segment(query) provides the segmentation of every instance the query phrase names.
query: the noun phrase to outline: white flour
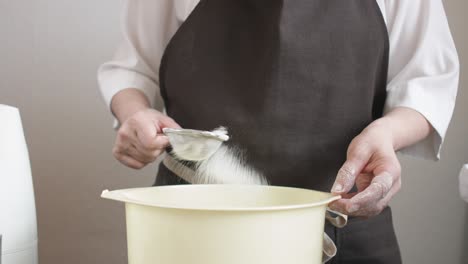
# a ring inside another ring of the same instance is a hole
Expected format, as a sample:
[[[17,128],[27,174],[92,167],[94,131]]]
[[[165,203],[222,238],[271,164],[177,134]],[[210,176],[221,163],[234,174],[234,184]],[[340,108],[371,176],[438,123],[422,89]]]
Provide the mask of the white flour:
[[[228,140],[227,129],[223,127],[220,127],[212,131],[204,131],[188,129],[180,129],[164,128],[163,131],[168,137],[173,149],[173,153],[181,160],[194,161],[200,161],[208,159],[210,157],[218,150],[222,143]]]
[[[179,132],[177,136],[173,135],[169,136],[173,149],[172,154],[180,160],[190,160],[196,163],[196,170],[194,171],[184,166],[178,168],[184,170],[184,174],[190,174],[192,179],[191,183],[202,184],[249,184],[264,185],[268,184],[266,178],[246,163],[245,157],[242,152],[234,148],[221,144],[213,144],[213,137],[194,136],[193,133],[199,134],[198,130],[188,135],[187,130]],[[227,135],[226,128],[221,128],[210,132],[218,135],[223,134]],[[208,158],[198,159],[201,153],[212,153]],[[214,145],[217,149],[213,149]]]
[[[244,157],[241,152],[235,149],[222,145],[209,159],[198,162],[198,164],[194,180],[199,183],[214,184],[249,184],[264,185],[268,184],[265,178],[253,168],[247,165]]]

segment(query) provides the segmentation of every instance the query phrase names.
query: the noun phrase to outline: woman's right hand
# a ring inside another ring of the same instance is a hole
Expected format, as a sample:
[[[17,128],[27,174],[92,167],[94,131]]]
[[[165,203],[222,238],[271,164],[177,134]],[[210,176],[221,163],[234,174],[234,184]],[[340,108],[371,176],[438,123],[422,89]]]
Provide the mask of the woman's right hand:
[[[121,126],[118,131],[113,150],[113,154],[116,159],[128,167],[136,169],[140,169],[152,162],[163,152],[169,143],[168,138],[162,134],[162,129],[166,127],[173,128],[181,128],[174,120],[162,113],[151,108],[148,98],[140,90],[129,88],[119,92],[112,98],[111,107],[113,112],[120,122]]]
[[[125,120],[118,131],[113,150],[113,155],[118,161],[131,168],[140,169],[156,160],[157,157],[162,154],[169,143],[168,138],[162,134],[162,128],[168,127],[173,128],[178,128],[180,127],[174,120],[160,112],[153,109],[145,109],[137,112]]]

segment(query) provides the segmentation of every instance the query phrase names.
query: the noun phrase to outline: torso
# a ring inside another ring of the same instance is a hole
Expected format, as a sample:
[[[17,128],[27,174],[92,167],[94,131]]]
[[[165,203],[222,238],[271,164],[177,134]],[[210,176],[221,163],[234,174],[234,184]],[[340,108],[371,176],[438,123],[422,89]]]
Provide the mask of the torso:
[[[245,151],[248,163],[266,176],[271,184],[325,190],[329,190],[339,168],[344,161],[348,144],[366,126],[376,118],[381,117],[385,96],[388,61],[388,38],[384,20],[375,0],[205,0],[200,3],[180,28],[169,44],[163,59],[160,74],[160,83],[168,114],[184,127],[196,129],[210,130],[220,125],[227,126],[232,136],[229,144]]]

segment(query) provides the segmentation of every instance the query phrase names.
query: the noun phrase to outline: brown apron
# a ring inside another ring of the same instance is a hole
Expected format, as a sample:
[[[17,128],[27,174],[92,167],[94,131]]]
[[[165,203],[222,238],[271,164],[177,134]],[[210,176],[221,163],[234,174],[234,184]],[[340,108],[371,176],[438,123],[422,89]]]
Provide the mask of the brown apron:
[[[345,160],[347,148],[351,140],[371,122],[382,115],[386,94],[389,47],[388,36],[385,23],[375,0],[202,0],[179,29],[167,46],[160,68],[160,84],[168,115],[175,119],[182,127],[203,130],[210,130],[221,125],[227,126],[232,137],[228,143],[245,152],[248,164],[266,176],[271,185],[287,186],[329,191],[334,181],[338,170]],[[330,263],[400,263],[399,252],[392,225],[389,209],[382,214],[369,221],[353,220],[377,236],[356,236],[360,240],[347,240],[339,236],[353,230],[353,223],[341,231],[327,226],[328,232],[338,245],[338,256]],[[162,165],[156,180],[157,185],[186,183]],[[376,244],[386,246],[375,250]],[[375,239],[387,242],[375,243]],[[352,246],[344,241],[352,241]]]

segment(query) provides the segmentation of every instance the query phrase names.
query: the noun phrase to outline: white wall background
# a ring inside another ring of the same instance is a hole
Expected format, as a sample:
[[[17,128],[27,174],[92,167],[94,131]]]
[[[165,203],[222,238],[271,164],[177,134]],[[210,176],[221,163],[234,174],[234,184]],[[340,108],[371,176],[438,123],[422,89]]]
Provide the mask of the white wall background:
[[[446,140],[441,160],[437,163],[412,159],[402,156],[403,174],[403,185],[402,190],[393,202],[394,212],[394,220],[405,263],[451,263],[468,263],[468,206],[459,198],[458,189],[458,175],[463,163],[468,163],[468,68],[464,67],[468,62],[468,38],[466,10],[468,10],[468,2],[457,0],[444,0],[445,7],[456,43],[462,65],[461,80],[455,113]]]
[[[37,200],[41,264],[126,263],[126,252],[124,224],[124,208],[119,204],[99,199],[100,192],[106,188],[112,189],[151,185],[156,168],[152,167],[136,172],[125,168],[113,160],[111,153],[114,136],[111,126],[111,119],[99,95],[96,80],[96,69],[100,63],[110,58],[119,38],[120,1],[110,0],[46,0],[0,0],[0,103],[14,105],[20,108],[29,145]],[[404,172],[403,189],[393,203],[395,222],[405,263],[417,264],[446,263],[468,263],[468,257],[465,252],[468,247],[468,212],[464,203],[458,197],[457,176],[462,164],[468,161],[468,91],[464,89],[468,82],[468,71],[462,67],[462,82],[455,116],[444,148],[442,161],[435,163],[406,158],[402,159]],[[468,62],[468,35],[466,31],[468,2],[457,0],[445,0],[446,5],[462,62]]]

